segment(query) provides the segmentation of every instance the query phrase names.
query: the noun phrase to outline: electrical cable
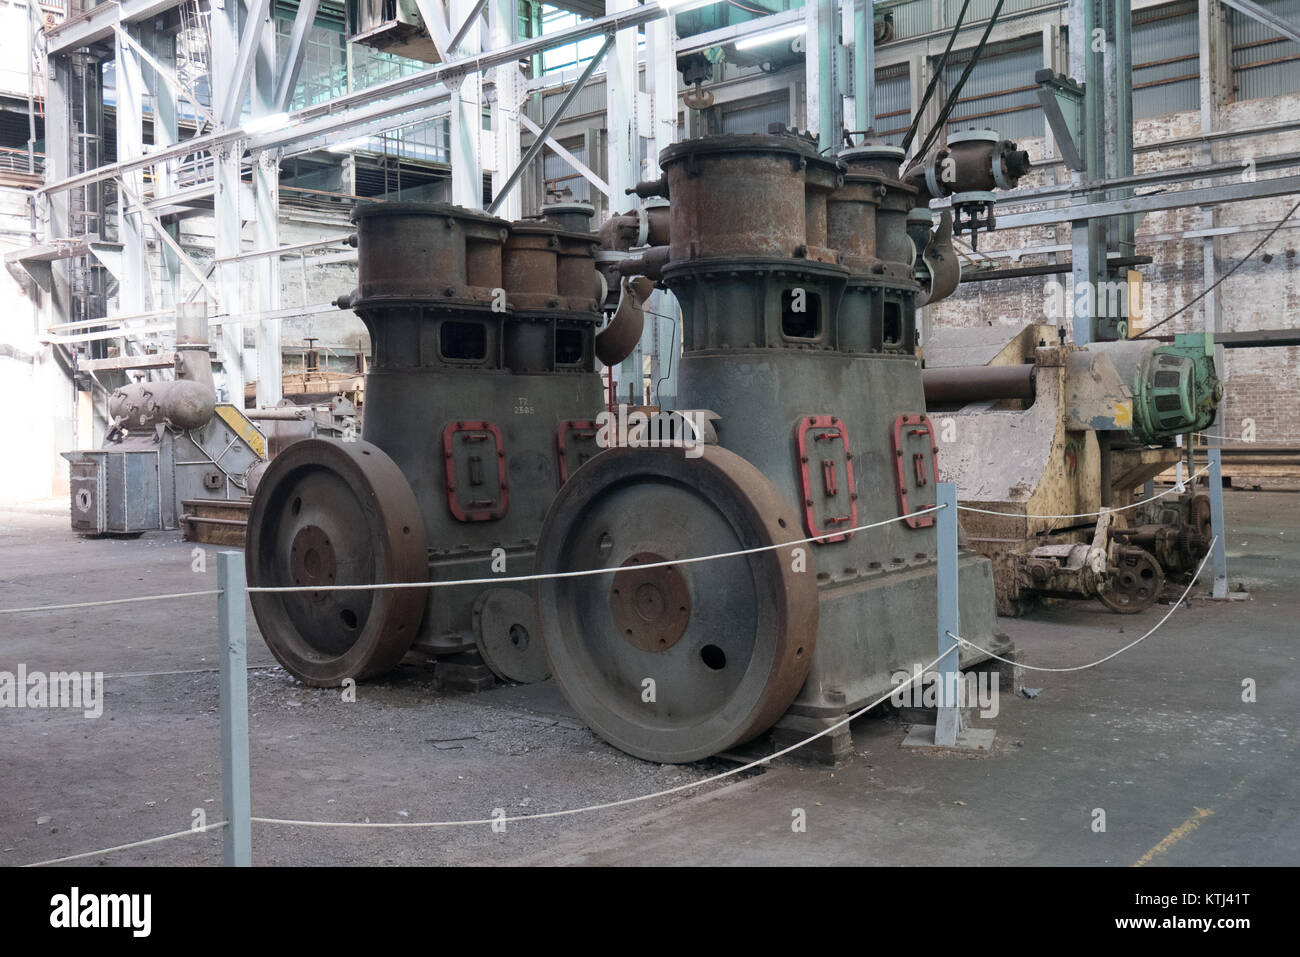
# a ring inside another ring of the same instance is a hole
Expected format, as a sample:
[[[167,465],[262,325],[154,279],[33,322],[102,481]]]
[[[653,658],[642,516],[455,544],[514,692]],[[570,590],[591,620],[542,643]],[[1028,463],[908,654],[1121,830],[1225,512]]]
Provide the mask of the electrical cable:
[[[908,149],[916,133],[925,109],[929,102],[942,76],[951,50],[961,28],[970,0],[964,0],[952,31],[949,36],[944,50],[934,67],[933,73],[910,125],[900,144],[904,151]]]
[[[1254,255],[1281,227],[1300,207],[1300,202],[1297,202],[1285,216],[1275,224],[1271,230],[1243,257],[1213,283],[1186,304],[1164,319],[1144,331],[1133,339],[1137,340],[1145,338],[1157,329],[1167,323],[1207,295],[1234,273],[1237,269]]]
[[[982,35],[957,83],[949,94],[938,120],[927,136],[922,146],[916,153],[916,157],[924,157],[937,136],[946,126],[950,114],[967,80],[980,58],[992,29],[995,24],[1004,4],[1004,0],[998,0],[996,5]]]

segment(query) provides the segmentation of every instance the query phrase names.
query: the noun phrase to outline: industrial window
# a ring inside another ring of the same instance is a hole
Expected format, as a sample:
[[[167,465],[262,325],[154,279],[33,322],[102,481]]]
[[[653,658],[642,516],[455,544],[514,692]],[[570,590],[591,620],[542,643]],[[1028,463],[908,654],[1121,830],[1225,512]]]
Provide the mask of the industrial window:
[[[1227,9],[1231,48],[1231,61],[1235,100],[1257,99],[1300,91],[1300,44],[1282,37],[1266,25],[1234,9]],[[1292,24],[1300,24],[1300,0],[1257,0],[1260,6],[1277,17]]]
[[[903,334],[903,315],[901,303],[886,300],[884,304],[883,317],[883,339],[885,348],[891,348],[900,346]]]
[[[786,338],[805,339],[815,339],[821,335],[820,298],[802,289],[789,289],[782,292],[782,333]]]
[[[445,321],[440,328],[440,351],[443,358],[452,361],[483,361],[486,357],[486,328],[480,323]]]
[[[555,336],[555,362],[556,366],[580,364],[583,358],[583,335],[582,330],[557,328]]]

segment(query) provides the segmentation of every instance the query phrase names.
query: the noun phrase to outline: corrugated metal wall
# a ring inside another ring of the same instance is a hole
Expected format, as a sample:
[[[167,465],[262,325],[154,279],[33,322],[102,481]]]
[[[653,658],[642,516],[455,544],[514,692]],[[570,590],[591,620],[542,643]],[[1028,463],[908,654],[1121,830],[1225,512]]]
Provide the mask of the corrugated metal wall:
[[[734,109],[730,104],[721,105],[723,133],[739,133],[746,134],[767,133],[770,124],[777,123],[786,126],[790,125],[790,105],[788,96],[784,95],[780,98],[757,103],[743,104]]]
[[[895,39],[905,39],[937,31],[954,24],[961,8],[961,0],[944,0],[940,10],[940,22],[933,22],[931,0],[904,0],[900,3],[888,5],[876,4],[876,13],[889,12],[893,17]],[[963,23],[970,24],[987,20],[996,4],[996,0],[971,0]],[[1053,4],[1060,0],[1005,0],[1000,18],[1019,12]]]
[[[1232,50],[1231,60],[1236,88],[1235,99],[1240,100],[1260,98],[1300,91],[1300,44],[1282,38],[1272,29],[1236,10],[1227,9]],[[1291,24],[1300,26],[1300,0],[1255,0],[1265,9]]]
[[[606,92],[604,79],[592,79],[576,96],[565,115],[569,117],[604,111],[606,107]],[[554,109],[560,104],[567,92],[567,88],[548,92],[543,98],[543,110],[544,114],[541,118],[533,117],[536,122],[543,124],[549,119]]]
[[[949,129],[955,131],[972,127],[996,129],[1004,138],[1013,139],[1044,136],[1044,118],[1036,96],[1035,72],[1043,66],[1040,39],[1033,37],[1026,41],[987,47],[970,75],[950,116]],[[942,85],[946,91],[955,86],[973,51],[954,52],[945,67]]]
[[[1196,3],[1180,3],[1135,12],[1133,16],[1132,47],[1133,73],[1133,108],[1136,119],[1199,109],[1199,58],[1197,8]]]
[[[931,0],[904,0],[906,1],[883,9],[892,14],[895,39],[904,39],[928,33],[934,28],[931,23]],[[882,10],[878,4],[877,11]]]
[[[553,185],[558,188],[568,187],[572,192],[573,201],[589,201],[591,186],[585,178],[575,172],[568,162],[556,154],[546,151],[543,155],[543,177],[547,182],[548,187]],[[587,163],[587,150],[584,144],[574,141],[563,144],[580,162]],[[551,180],[559,180],[552,185]]]
[[[907,63],[876,70],[875,101],[876,116],[874,127],[886,142],[898,146],[911,120],[910,87]]]

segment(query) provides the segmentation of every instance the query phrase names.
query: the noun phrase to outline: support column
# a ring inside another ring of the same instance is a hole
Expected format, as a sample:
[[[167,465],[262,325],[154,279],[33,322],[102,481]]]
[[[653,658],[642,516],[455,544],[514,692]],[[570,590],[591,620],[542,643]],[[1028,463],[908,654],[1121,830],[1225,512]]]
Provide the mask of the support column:
[[[959,652],[951,635],[959,633],[959,587],[958,521],[956,484],[942,481],[936,487],[936,505],[942,509],[936,514],[937,560],[936,588],[938,654],[943,656],[938,663],[939,687],[934,744],[943,747],[954,747],[962,727],[956,683],[960,680]]]
[[[834,149],[838,144],[843,123],[842,106],[837,79],[839,48],[838,14],[836,0],[809,0],[805,5],[806,24],[805,49],[807,116],[809,131],[818,134],[820,149]]]
[[[1217,0],[1198,0],[1198,25],[1200,128],[1203,135],[1217,130],[1219,116],[1231,93],[1231,69],[1228,57],[1229,39],[1224,8]],[[1219,276],[1218,262],[1222,255],[1222,238],[1208,235],[1201,240],[1202,288],[1208,291],[1202,300],[1204,311],[1204,331],[1213,335],[1223,331],[1222,300],[1219,289],[1213,287]],[[1223,444],[1216,436],[1225,434],[1231,392],[1225,351],[1222,345],[1216,343],[1214,355],[1216,373],[1225,384],[1224,398],[1220,403],[1216,426],[1206,440],[1212,447]],[[1202,209],[1201,220],[1204,228],[1213,229],[1217,223],[1217,206]],[[1211,141],[1202,144],[1200,163],[1213,164],[1218,158]]]
[[[458,88],[454,79],[446,81],[452,90],[450,101],[450,110],[452,203],[474,209],[483,209],[482,161],[481,156],[482,118],[482,81],[479,72],[465,74]],[[482,45],[482,32],[477,16],[463,38],[460,49],[463,56],[480,52]],[[459,25],[474,11],[474,0],[450,0],[450,22]]]
[[[646,25],[645,64],[646,97],[651,109],[650,137],[646,145],[646,167],[643,174],[647,180],[660,176],[659,156],[662,150],[678,139],[678,76],[676,64],[674,17],[670,16]],[[674,295],[668,290],[656,290],[646,307],[657,314],[647,313],[641,348],[650,355],[651,402],[667,408],[675,401],[679,348],[677,332],[681,329],[680,307]]]
[[[625,201],[624,190],[634,186],[640,178],[640,156],[641,148],[637,119],[638,97],[637,30],[623,30],[618,33],[614,48],[607,54],[605,69],[607,79],[615,78],[616,82],[606,82],[607,115],[606,119],[608,160],[606,180],[610,187],[610,213],[621,210]],[[636,0],[606,0],[606,14],[612,14],[637,7]]]
[[[853,5],[853,88],[854,92],[853,103],[854,113],[852,129],[863,130],[873,127],[876,113],[874,90],[875,66],[873,0],[854,0]]]
[[[1216,599],[1226,599],[1228,593],[1226,559],[1226,550],[1221,461],[1221,449],[1213,448],[1208,453],[1210,470],[1208,480],[1211,503],[1211,525],[1214,538],[1212,553],[1213,576],[1212,597]]]
[[[1104,103],[1105,82],[1104,73],[1105,35],[1093,33],[1103,29],[1098,16],[1099,5],[1107,0],[1070,0],[1069,10],[1070,46],[1070,77],[1086,84],[1083,127],[1085,171],[1071,174],[1072,184],[1102,178],[1105,172],[1106,129]],[[1072,225],[1072,302],[1076,302],[1083,289],[1097,290],[1105,271],[1105,247],[1102,223],[1096,220],[1079,220]],[[1084,315],[1073,315],[1073,337],[1076,344],[1085,345],[1097,340],[1095,309],[1097,296],[1089,295],[1086,300],[1092,306]],[[1075,195],[1075,203],[1085,203],[1101,198],[1097,193]]]
[[[144,81],[154,104],[153,125],[155,148],[165,148],[179,142],[178,105],[173,83],[146,63],[142,65]],[[162,292],[158,308],[173,308],[182,298],[182,269],[179,257],[167,243],[160,240],[157,245],[162,268]],[[153,28],[143,32],[141,38],[142,44],[160,66],[171,71],[171,77],[175,78],[175,30]],[[175,193],[178,181],[175,161],[164,161],[154,166],[154,195],[165,195]],[[179,228],[174,223],[166,228],[173,239],[179,241]]]
[[[139,57],[134,48],[124,41],[120,32],[114,36],[116,73],[116,139],[118,161],[128,161],[143,156],[143,101],[146,90]],[[139,212],[131,211],[126,196],[120,193],[117,198],[118,236],[123,248],[123,272],[118,293],[120,314],[137,315],[152,310],[152,280],[144,234],[145,230],[143,218]],[[142,169],[121,174],[121,179],[132,195],[140,197],[144,196],[144,179]],[[138,40],[138,34],[134,25],[123,25],[122,29]]]
[[[225,381],[226,399],[243,409],[245,376],[243,352],[243,323],[230,318],[243,312],[239,262],[226,262],[217,264],[215,277],[220,302],[213,304],[212,312],[221,316],[219,352]],[[243,140],[217,148],[213,155],[215,184],[214,205],[215,255],[218,260],[241,253],[241,221],[239,205]],[[209,62],[214,92],[213,113],[220,118],[227,110],[228,85],[219,78],[233,76],[239,40],[239,0],[224,0],[224,4],[213,3],[210,18],[211,48]]]
[[[274,249],[280,245],[279,220],[279,151],[265,151],[256,156],[253,170],[256,211],[255,250]],[[282,346],[279,320],[259,317],[256,336],[257,406],[264,408],[276,406],[282,397]],[[252,115],[256,118],[280,112],[277,100],[277,56],[275,30],[269,4],[255,54],[251,104]],[[254,263],[256,309],[263,313],[275,312],[281,305],[281,263],[278,255],[259,257]]]
[[[58,56],[46,58],[45,124],[46,162],[46,182],[55,182],[68,178],[72,172],[72,153],[71,118],[69,98],[72,81],[72,69],[69,57]],[[57,260],[52,263],[52,293],[47,299],[46,326],[73,318],[71,287],[67,260]],[[38,202],[45,205],[39,211],[47,220],[46,240],[70,237],[69,208],[69,191],[59,191],[44,195]],[[83,448],[88,440],[83,438]]]
[[[496,68],[494,72],[495,100],[491,107],[491,122],[494,141],[494,168],[492,174],[492,189],[494,198],[504,186],[510,174],[519,164],[521,157],[519,114],[526,95],[524,80],[516,63],[511,63]],[[496,49],[516,42],[518,29],[518,13],[517,0],[489,0],[489,49]],[[510,220],[518,219],[522,214],[522,189],[511,191],[497,211],[497,215]]]

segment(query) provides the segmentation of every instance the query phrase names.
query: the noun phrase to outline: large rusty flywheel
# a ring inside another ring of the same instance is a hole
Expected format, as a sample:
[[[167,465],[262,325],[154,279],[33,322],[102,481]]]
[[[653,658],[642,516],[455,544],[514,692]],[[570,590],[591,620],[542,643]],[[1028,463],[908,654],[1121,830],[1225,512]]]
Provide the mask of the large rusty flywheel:
[[[258,486],[248,521],[247,575],[250,586],[322,586],[427,580],[428,572],[426,536],[418,505],[408,482],[392,459],[372,443],[312,439],[295,442],[272,460]],[[428,595],[424,589],[252,593],[250,597],[257,623],[272,653],[287,670],[306,684],[321,687],[337,686],[348,678],[360,680],[380,675],[398,664],[416,636]]]
[[[609,449],[590,459],[564,485],[548,513],[538,547],[538,568],[561,572],[598,568],[619,569],[601,575],[546,579],[538,583],[539,617],[551,671],[569,702],[592,729],[621,750],[649,760],[678,764],[707,757],[756,737],[772,726],[794,700],[808,674],[817,633],[818,608],[815,566],[805,544],[802,559],[789,547],[702,562],[675,563],[680,559],[795,541],[802,535],[794,508],[752,464],[719,446],[705,446],[702,457],[688,459],[681,449]]]

